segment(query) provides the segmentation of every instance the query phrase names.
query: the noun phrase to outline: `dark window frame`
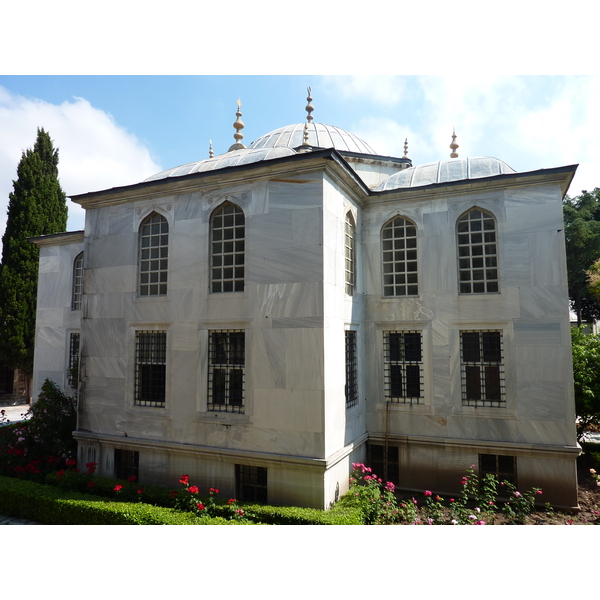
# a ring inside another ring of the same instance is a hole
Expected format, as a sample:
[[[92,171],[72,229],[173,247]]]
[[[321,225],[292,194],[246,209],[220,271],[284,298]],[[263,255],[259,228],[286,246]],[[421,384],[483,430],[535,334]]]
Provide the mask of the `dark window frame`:
[[[69,352],[67,376],[68,383],[71,387],[75,387],[77,385],[80,359],[80,332],[70,332],[69,337]]]
[[[168,288],[168,264],[170,229],[167,219],[159,213],[154,211],[143,220],[139,227],[138,284],[138,297],[147,297],[166,296]]]
[[[386,223],[381,230],[382,297],[415,297],[419,295],[418,257],[418,229],[416,223],[405,217],[398,215]]]
[[[354,218],[350,210],[346,213],[345,226],[345,291],[348,296],[353,296],[356,286],[356,226]]]
[[[500,482],[506,481],[517,487],[517,457],[509,455],[479,454],[479,479],[481,483],[486,475],[493,475]]]
[[[346,374],[345,385],[345,390],[346,408],[355,407],[358,403],[358,370],[357,347],[357,332],[354,330],[345,330],[345,370]]]
[[[208,401],[207,410],[211,412],[222,412],[243,414],[245,410],[245,366],[246,352],[245,347],[246,341],[245,330],[209,330],[208,365]]]
[[[261,467],[248,465],[236,464],[235,469],[236,499],[243,502],[256,502],[264,504],[268,504],[268,471],[266,467]]]
[[[134,406],[164,407],[166,400],[166,369],[167,335],[166,330],[137,330],[135,341],[135,369],[134,392]]]
[[[83,293],[83,259],[84,253],[80,252],[76,257],[73,263],[72,299],[71,306],[71,310],[81,310]]]
[[[392,330],[383,332],[384,380],[384,384],[386,401],[401,404],[424,404],[424,365],[423,334],[422,330]]]
[[[226,202],[213,211],[210,220],[210,293],[219,293],[243,292],[245,287],[245,243],[246,232],[244,211],[238,206],[230,202]]]

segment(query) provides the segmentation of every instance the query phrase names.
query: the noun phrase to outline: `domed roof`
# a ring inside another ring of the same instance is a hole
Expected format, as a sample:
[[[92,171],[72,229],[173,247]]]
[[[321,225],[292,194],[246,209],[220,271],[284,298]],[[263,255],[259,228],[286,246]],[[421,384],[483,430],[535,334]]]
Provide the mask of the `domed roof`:
[[[404,169],[393,174],[375,188],[375,191],[380,191],[422,186],[439,183],[481,178],[508,173],[515,173],[515,170],[502,161],[492,157],[467,157],[458,159],[448,159]]]
[[[148,182],[173,177],[177,177],[196,173],[210,171],[232,166],[236,166],[274,159],[297,154],[293,149],[284,147],[278,148],[267,147],[258,149],[247,148],[231,151],[215,157],[169,169],[154,175],[144,181]]]
[[[364,154],[376,154],[374,150],[365,142],[353,134],[338,127],[312,122],[308,126],[308,143],[312,146],[323,148],[334,148],[338,150],[354,152]],[[296,148],[302,145],[305,123],[299,123],[286,126],[275,130],[262,136],[250,144],[249,148],[255,149],[262,148]]]

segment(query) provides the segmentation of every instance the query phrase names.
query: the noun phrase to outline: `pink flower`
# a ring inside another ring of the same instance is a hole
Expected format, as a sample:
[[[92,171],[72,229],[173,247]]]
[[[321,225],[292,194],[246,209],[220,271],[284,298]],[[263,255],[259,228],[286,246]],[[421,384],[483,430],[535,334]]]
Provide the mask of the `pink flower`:
[[[390,492],[394,492],[395,490],[395,485],[391,482],[387,482],[385,488],[386,486],[386,490]]]
[[[543,493],[542,490],[538,490],[535,492],[539,495],[541,495]]]
[[[428,490],[427,489],[424,493],[425,496],[428,497],[432,496],[432,492]]]
[[[597,474],[596,473],[595,469],[591,468],[590,471],[591,474],[593,475]]]
[[[514,495],[517,499],[518,498],[521,496],[520,492],[516,491],[515,490]]]

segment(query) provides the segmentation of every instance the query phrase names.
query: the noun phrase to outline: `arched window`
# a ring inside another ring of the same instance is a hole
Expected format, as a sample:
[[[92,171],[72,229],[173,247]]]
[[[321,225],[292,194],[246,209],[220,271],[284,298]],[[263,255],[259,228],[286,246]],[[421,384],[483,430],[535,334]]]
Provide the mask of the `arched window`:
[[[72,294],[72,310],[80,310],[81,308],[83,288],[83,251],[74,259],[73,271]]]
[[[169,225],[166,219],[155,211],[142,222],[139,232],[139,296],[159,296],[167,294],[168,252]]]
[[[494,293],[499,291],[498,261],[497,246],[496,223],[493,215],[477,208],[473,208],[458,219],[457,226],[458,266],[459,288],[460,294],[481,293]]]
[[[211,289],[212,293],[225,292],[240,292],[244,290],[245,235],[245,219],[243,211],[235,205],[230,203],[226,203],[214,212],[211,219]]]
[[[346,294],[352,296],[356,285],[356,226],[351,212],[346,213],[345,228],[345,286]]]
[[[418,295],[417,242],[417,228],[414,222],[397,215],[382,228],[382,257],[383,291],[384,297],[412,296]]]

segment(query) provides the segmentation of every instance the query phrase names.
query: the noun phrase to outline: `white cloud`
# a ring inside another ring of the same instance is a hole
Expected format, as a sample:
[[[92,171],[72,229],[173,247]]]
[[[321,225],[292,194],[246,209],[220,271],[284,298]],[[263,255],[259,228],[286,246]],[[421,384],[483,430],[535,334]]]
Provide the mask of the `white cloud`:
[[[43,128],[49,133],[59,151],[59,177],[61,185],[67,196],[137,183],[162,169],[153,161],[147,148],[133,135],[117,124],[112,116],[101,110],[93,107],[88,101],[82,98],[56,105],[38,99],[19,96],[0,86],[0,235],[4,232],[9,193],[13,191],[12,181],[17,178],[17,167],[23,151],[34,146],[38,127]],[[84,211],[77,205],[68,200],[69,214],[68,230],[82,229],[84,224]]]
[[[324,76],[323,78],[325,85],[334,85],[337,93],[341,94],[343,98],[354,98],[358,96],[362,96],[377,104],[388,106],[394,105],[401,101],[407,90],[407,78],[400,76],[378,75],[358,75],[354,76]]]

